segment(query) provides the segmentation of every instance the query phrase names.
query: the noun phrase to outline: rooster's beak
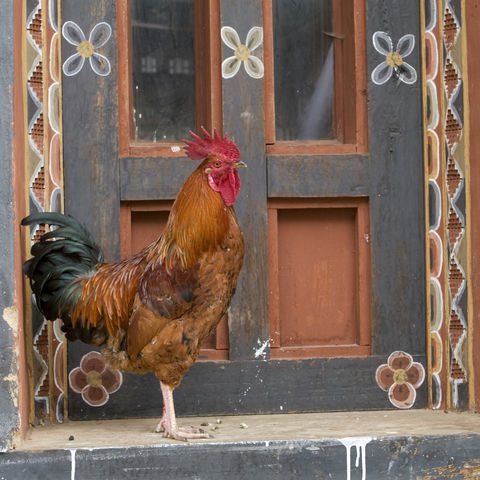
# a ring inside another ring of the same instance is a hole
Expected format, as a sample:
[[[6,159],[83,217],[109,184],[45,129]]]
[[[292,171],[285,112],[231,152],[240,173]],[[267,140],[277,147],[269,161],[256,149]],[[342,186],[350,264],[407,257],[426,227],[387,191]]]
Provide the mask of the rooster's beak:
[[[240,161],[236,162],[233,166],[234,168],[247,167],[247,163],[246,165],[243,161]]]

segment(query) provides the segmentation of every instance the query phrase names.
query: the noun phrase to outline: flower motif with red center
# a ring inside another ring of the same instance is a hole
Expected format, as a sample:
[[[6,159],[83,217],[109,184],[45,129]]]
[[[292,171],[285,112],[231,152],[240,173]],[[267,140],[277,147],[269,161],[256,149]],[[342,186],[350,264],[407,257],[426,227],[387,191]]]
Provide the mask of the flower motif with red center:
[[[419,362],[414,362],[411,355],[402,351],[396,351],[389,356],[387,363],[379,366],[376,371],[376,380],[379,387],[388,392],[388,396],[391,403],[398,408],[402,409],[406,409],[410,408],[414,405],[416,397],[416,390],[423,383],[425,376],[425,371],[423,366]]]
[[[97,407],[104,405],[108,402],[110,394],[115,392],[121,387],[123,380],[121,372],[113,368],[106,363],[104,356],[100,352],[92,351],[81,357],[80,366],[72,370],[69,374],[69,382],[73,391],[80,394],[85,402],[90,406]]]

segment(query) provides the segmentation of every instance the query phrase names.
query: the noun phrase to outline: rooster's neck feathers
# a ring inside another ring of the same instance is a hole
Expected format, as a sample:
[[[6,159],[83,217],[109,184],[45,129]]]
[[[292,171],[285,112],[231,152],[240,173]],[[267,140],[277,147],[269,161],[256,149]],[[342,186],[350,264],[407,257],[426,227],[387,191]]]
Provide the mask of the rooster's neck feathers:
[[[228,232],[231,216],[236,217],[233,208],[225,205],[220,195],[209,186],[204,170],[208,160],[205,160],[188,179],[180,191],[172,207],[165,231],[156,243],[152,247],[147,261],[159,262],[165,265],[167,271],[171,271],[174,265],[179,261],[184,268],[192,267],[205,252],[213,252]]]

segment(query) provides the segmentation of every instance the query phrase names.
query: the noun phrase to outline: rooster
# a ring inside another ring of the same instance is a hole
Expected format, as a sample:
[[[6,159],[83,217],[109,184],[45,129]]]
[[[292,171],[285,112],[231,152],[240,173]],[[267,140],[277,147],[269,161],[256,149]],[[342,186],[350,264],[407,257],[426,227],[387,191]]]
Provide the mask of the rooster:
[[[244,241],[233,206],[240,190],[240,179],[236,168],[244,166],[238,148],[226,135],[222,139],[215,130],[213,137],[202,127],[203,138],[191,132],[192,140],[186,142],[185,152],[191,159],[203,161],[185,182],[172,207],[164,233],[153,243],[131,257],[116,263],[104,263],[101,251],[85,228],[74,218],[57,213],[35,213],[22,220],[23,225],[45,224],[54,227],[31,247],[32,257],[24,263],[23,270],[29,278],[37,306],[48,320],[63,319],[62,328],[69,340],[79,340],[103,348],[103,354],[111,365],[124,371],[142,373],[153,371],[160,381],[163,403],[163,414],[155,430],[170,438],[184,440],[210,437],[203,429],[177,426],[173,398],[173,391],[196,360],[203,340],[213,331],[226,312],[234,292],[244,256]]]

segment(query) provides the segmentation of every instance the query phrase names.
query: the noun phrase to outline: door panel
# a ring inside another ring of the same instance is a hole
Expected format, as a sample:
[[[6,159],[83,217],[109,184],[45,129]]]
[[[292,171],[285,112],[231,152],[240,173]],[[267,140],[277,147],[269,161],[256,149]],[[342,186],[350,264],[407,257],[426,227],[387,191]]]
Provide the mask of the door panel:
[[[333,344],[346,345],[358,343],[358,322],[356,317],[357,289],[355,209],[342,208],[335,209],[306,208],[300,209],[286,208],[278,210],[279,298],[279,314],[280,345],[287,347],[301,347],[313,345],[328,345]],[[319,311],[324,319],[323,328],[318,328],[317,320]]]
[[[278,200],[269,202],[269,240],[271,357],[278,358],[365,356],[371,354],[370,283],[370,253],[369,242],[368,201],[362,197],[349,198]]]
[[[179,415],[368,409],[391,408],[388,398],[375,382],[375,371],[393,351],[403,350],[425,365],[425,294],[423,180],[420,82],[408,85],[393,79],[380,87],[368,79],[368,90],[347,98],[342,107],[354,105],[355,117],[341,138],[329,143],[276,143],[272,131],[272,59],[269,44],[268,3],[259,0],[195,2],[203,9],[197,20],[209,25],[208,57],[201,66],[211,78],[202,111],[208,127],[216,126],[234,138],[248,167],[241,172],[242,190],[235,208],[246,240],[246,257],[227,322],[207,344],[211,352],[229,352],[194,365],[174,394]],[[124,39],[117,58],[117,7],[121,15],[118,32],[125,36],[125,0],[62,1],[63,21],[77,21],[87,33],[101,21],[112,26],[112,38],[98,51],[111,61],[111,75],[97,76],[87,63],[78,75],[63,77],[64,158],[66,211],[87,224],[110,260],[132,251],[162,228],[166,209],[197,164],[175,150],[179,142],[155,145],[134,143],[130,136],[129,70]],[[361,78],[385,59],[374,49],[371,39],[375,31],[388,31],[395,43],[404,33],[419,33],[419,8],[417,0],[408,0],[382,9],[380,0],[366,0],[361,16],[355,10],[355,21],[366,17],[366,26],[354,23],[363,43],[352,47],[360,56],[347,65]],[[100,407],[89,406],[77,392],[69,391],[69,416],[74,419],[161,415],[161,396],[156,377],[124,374],[122,386]],[[265,64],[265,78],[252,78],[242,65],[234,77],[220,79],[221,61],[233,55],[232,49],[220,40],[220,26],[233,27],[243,43],[252,27],[264,25],[265,43],[251,52]],[[89,348],[78,343],[69,344],[68,369],[76,368]],[[347,49],[337,37],[334,46],[345,67]],[[362,134],[361,110],[367,106],[364,95],[368,95],[368,128]],[[418,72],[421,54],[416,46],[408,61]],[[426,406],[426,386],[419,388],[415,407]],[[274,262],[283,272],[280,280],[268,270]],[[64,60],[76,50],[63,41]],[[358,6],[363,2],[343,0],[342,6]],[[294,245],[310,235],[301,252]],[[289,292],[292,280],[298,291]],[[337,19],[334,28],[343,26]]]

